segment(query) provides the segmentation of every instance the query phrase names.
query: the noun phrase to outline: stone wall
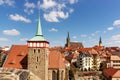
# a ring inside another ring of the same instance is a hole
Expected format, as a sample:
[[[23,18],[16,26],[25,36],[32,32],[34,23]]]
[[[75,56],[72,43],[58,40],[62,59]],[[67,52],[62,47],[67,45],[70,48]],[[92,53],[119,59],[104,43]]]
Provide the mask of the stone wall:
[[[48,80],[48,54],[47,56],[48,52],[48,49],[46,48],[29,48],[28,51],[29,49],[28,54],[28,70],[29,70],[35,74],[37,76],[43,80]]]
[[[65,80],[65,69],[49,69],[48,73],[49,71],[48,76],[48,80]]]

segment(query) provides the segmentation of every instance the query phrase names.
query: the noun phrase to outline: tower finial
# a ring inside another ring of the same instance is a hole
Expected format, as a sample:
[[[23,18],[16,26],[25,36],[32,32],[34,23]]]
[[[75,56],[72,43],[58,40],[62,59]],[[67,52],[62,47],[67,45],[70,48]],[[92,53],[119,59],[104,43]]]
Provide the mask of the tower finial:
[[[41,24],[40,17],[40,9],[39,11],[38,15],[39,13],[38,21],[38,25],[37,29],[36,36],[41,36],[42,34]]]

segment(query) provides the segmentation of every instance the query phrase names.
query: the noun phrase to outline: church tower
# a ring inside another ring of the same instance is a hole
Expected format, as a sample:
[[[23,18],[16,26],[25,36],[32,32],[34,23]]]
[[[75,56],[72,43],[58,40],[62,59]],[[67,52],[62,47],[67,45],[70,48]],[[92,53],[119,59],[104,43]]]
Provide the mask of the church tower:
[[[28,70],[30,70],[32,72],[42,80],[48,80],[48,55],[49,49],[48,51],[49,43],[50,42],[46,41],[46,40],[43,36],[41,27],[40,16],[39,16],[37,29],[36,34],[33,38],[27,41],[28,51]]]
[[[66,43],[65,47],[70,47],[70,38],[69,33],[68,31],[68,35],[66,39]]]
[[[102,40],[100,36],[99,45],[100,46],[102,47]]]

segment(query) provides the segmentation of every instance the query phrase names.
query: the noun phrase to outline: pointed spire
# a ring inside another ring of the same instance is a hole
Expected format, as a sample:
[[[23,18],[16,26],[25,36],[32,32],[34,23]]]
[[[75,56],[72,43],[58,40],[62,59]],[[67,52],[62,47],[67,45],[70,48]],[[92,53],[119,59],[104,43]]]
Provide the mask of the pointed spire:
[[[69,31],[68,34],[67,38],[71,38],[69,36]]]
[[[99,46],[102,46],[102,40],[100,35]]]
[[[100,37],[99,43],[102,43],[101,36]]]
[[[70,40],[69,31],[68,34],[66,41],[66,47],[69,47],[70,45]]]
[[[38,24],[37,29],[36,36],[42,36],[42,31],[41,26],[40,15],[40,11],[39,9],[39,13]]]
[[[40,12],[39,10],[39,15],[37,28],[36,35],[31,39],[28,41],[46,41],[46,40],[43,36],[41,26],[40,16]]]

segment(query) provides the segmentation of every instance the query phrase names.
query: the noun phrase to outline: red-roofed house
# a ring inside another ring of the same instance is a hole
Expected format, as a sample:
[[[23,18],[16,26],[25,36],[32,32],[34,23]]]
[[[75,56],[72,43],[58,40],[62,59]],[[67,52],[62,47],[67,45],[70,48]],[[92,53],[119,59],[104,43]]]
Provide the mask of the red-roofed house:
[[[49,80],[64,80],[65,78],[65,62],[63,56],[60,52],[56,51],[51,51],[49,55],[49,65],[48,63],[49,70],[48,77],[49,75]]]
[[[27,45],[13,45],[10,50],[9,54],[8,54],[3,66],[3,67],[8,68],[12,68],[23,69],[27,69],[27,59],[28,49]],[[64,55],[57,51],[51,51],[49,55],[49,59],[48,57],[49,61],[48,65],[49,73],[48,71],[49,77],[48,75],[49,80],[57,80],[55,79],[60,80],[64,80],[65,78],[65,68],[66,68],[65,64],[65,60]]]
[[[103,80],[120,80],[120,70],[119,70],[112,68],[108,68],[104,70],[103,73]]]
[[[38,20],[38,25],[37,29],[36,34],[34,37],[27,41],[27,45],[13,45],[10,50],[7,56],[3,65],[4,68],[13,68],[24,69],[28,69],[30,71],[42,80],[48,80],[49,77],[49,79],[50,80],[65,80],[65,61],[64,54],[63,56],[60,52],[52,51],[50,50],[49,52],[49,43],[44,37],[42,33],[41,25],[40,20],[40,16]],[[56,50],[61,50],[61,48],[56,48]],[[49,53],[50,51],[50,55]],[[49,59],[49,63],[48,61]],[[49,72],[48,71],[49,69]],[[49,73],[49,76],[48,75]]]
[[[3,65],[3,67],[10,68],[14,68],[23,69],[27,69],[27,56],[28,52],[27,45],[13,45],[10,50],[10,52],[9,52]]]
[[[111,57],[110,55],[110,59],[108,64],[109,66],[107,67],[112,67],[116,69],[120,69],[120,56],[114,55],[112,55]]]

